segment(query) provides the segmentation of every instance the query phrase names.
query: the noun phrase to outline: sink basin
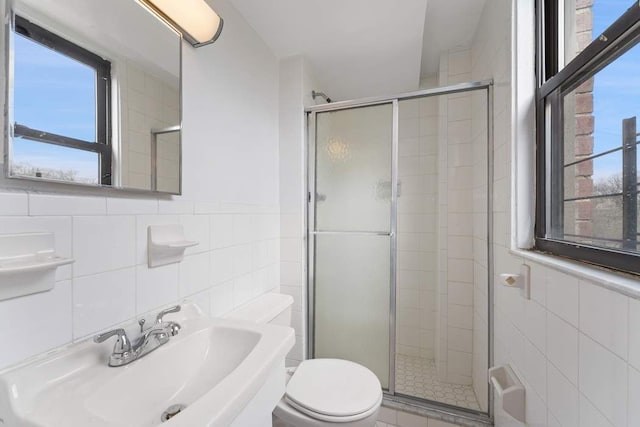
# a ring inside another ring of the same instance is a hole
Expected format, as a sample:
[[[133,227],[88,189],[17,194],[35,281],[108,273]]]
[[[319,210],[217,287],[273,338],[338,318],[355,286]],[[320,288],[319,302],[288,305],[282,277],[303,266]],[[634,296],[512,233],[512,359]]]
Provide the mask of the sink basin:
[[[20,427],[142,427],[229,426],[262,386],[273,369],[283,368],[284,357],[294,344],[294,332],[291,328],[204,317],[194,305],[183,305],[183,311],[170,317],[182,325],[180,333],[154,352],[126,366],[114,368],[106,365],[114,342],[98,345],[88,342],[73,345],[4,372],[0,374],[0,425]],[[161,422],[162,413],[173,405],[182,405],[182,411],[165,422]]]

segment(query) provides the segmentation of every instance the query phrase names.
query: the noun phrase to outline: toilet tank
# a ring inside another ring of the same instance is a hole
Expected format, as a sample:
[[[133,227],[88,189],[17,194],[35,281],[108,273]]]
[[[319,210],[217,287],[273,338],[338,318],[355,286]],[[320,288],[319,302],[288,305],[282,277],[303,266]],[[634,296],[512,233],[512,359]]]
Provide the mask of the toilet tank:
[[[293,298],[289,295],[274,293],[267,293],[236,309],[224,316],[225,318],[249,321],[257,323],[268,323],[278,325],[287,326],[291,326],[291,309],[293,302]]]

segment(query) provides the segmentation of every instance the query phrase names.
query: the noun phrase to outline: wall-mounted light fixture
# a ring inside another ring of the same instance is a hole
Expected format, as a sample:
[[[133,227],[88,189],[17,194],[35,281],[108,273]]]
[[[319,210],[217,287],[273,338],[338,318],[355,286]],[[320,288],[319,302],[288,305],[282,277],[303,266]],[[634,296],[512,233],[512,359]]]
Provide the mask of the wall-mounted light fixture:
[[[223,19],[203,0],[140,0],[138,1],[160,17],[176,27],[182,34],[184,38],[195,47],[200,47],[212,43],[217,40],[222,31],[223,25]]]

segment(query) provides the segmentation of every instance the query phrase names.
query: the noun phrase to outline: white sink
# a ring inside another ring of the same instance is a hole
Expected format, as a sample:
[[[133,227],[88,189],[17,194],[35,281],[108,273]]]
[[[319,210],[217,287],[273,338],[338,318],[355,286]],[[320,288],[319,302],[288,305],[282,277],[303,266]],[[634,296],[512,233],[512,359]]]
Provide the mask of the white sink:
[[[195,306],[183,305],[183,311],[166,317],[181,324],[182,330],[166,344],[155,351],[128,365],[121,367],[108,367],[107,362],[113,346],[113,341],[98,345],[89,341],[70,346],[7,371],[0,373],[0,426],[25,427],[147,427],[155,426],[178,427],[230,426],[276,369],[282,369],[282,380],[284,388],[284,357],[294,344],[294,333],[291,328],[220,319],[210,319],[200,314]],[[176,404],[187,405],[183,411],[161,424],[161,415],[169,407]]]

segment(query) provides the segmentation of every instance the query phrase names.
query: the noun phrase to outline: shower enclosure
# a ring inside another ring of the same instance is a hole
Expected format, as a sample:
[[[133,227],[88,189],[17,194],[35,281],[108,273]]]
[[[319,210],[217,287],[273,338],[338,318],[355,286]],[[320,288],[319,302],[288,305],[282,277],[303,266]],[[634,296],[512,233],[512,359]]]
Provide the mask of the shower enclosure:
[[[474,82],[381,98],[325,104],[308,109],[308,329],[308,355],[313,358],[335,357],[354,361],[370,368],[379,378],[388,401],[435,407],[458,415],[485,419],[491,415],[486,373],[490,360],[491,241],[492,221],[491,108],[492,82]]]

